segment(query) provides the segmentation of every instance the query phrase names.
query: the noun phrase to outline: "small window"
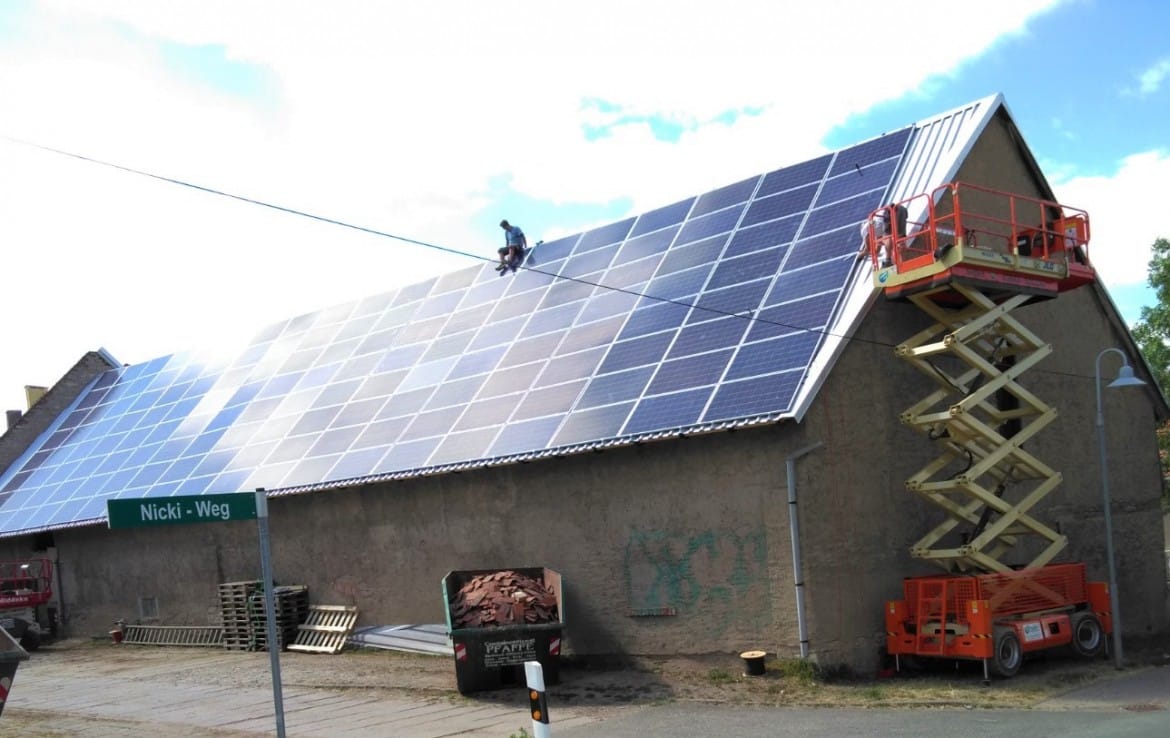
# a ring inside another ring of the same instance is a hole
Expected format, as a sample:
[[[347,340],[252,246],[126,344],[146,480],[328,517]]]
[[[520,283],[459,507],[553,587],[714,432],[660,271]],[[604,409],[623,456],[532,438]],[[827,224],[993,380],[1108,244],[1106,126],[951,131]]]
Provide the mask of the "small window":
[[[158,607],[157,598],[153,597],[138,597],[139,613],[139,618],[143,621],[158,621]]]

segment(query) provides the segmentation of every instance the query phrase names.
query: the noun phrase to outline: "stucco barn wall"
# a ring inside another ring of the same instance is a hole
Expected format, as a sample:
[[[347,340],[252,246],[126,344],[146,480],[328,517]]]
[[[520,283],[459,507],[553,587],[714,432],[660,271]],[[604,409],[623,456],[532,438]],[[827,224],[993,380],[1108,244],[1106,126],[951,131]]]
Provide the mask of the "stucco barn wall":
[[[782,425],[692,438],[486,470],[272,499],[270,506],[274,573],[279,584],[308,584],[313,603],[358,605],[362,624],[444,623],[440,581],[450,570],[542,566],[558,570],[564,578],[567,647],[579,653],[699,653],[761,647],[791,653],[798,652],[784,457],[806,442],[797,426]],[[74,633],[101,633],[116,618],[136,619],[139,597],[156,599],[161,624],[216,622],[218,583],[258,578],[257,528],[250,522],[111,531],[93,527],[55,533],[62,566],[66,613]]]

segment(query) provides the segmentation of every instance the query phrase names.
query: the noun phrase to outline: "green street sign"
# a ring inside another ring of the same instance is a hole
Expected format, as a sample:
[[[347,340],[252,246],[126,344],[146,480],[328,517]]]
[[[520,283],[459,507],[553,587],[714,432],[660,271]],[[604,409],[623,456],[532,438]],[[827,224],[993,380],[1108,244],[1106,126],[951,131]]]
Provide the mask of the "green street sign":
[[[256,493],[234,493],[188,496],[130,499],[112,499],[107,501],[108,525],[110,529],[257,519]]]

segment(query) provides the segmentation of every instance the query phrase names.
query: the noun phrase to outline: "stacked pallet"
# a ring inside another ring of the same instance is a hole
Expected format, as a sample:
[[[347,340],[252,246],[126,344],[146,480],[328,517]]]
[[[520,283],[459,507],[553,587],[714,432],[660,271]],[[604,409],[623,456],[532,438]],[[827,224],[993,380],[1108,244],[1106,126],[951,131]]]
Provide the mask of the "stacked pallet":
[[[284,650],[297,637],[299,625],[304,622],[309,612],[308,587],[301,585],[281,586],[273,588],[276,637],[279,650]],[[257,591],[250,596],[250,607],[256,650],[267,650],[267,623],[263,591]]]
[[[230,650],[258,651],[267,649],[268,641],[264,591],[260,581],[248,581],[219,584],[219,594],[223,633],[223,646]],[[308,588],[301,585],[273,587],[277,646],[282,650],[296,638],[299,626],[309,614]]]
[[[263,590],[260,580],[223,583],[218,587],[223,633],[223,645],[227,650],[256,650],[253,622],[253,615],[250,610],[252,595]],[[261,617],[263,617],[263,608],[261,604]]]
[[[453,627],[457,629],[466,628],[517,625],[528,625],[558,621],[556,594],[540,580],[509,570],[503,570],[472,577],[460,588],[451,604]]]

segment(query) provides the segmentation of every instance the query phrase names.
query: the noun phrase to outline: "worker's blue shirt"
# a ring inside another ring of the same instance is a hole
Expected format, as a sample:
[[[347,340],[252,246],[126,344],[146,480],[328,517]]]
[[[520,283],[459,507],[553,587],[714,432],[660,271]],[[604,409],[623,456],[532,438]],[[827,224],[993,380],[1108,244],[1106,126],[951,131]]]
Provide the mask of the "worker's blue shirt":
[[[506,235],[506,242],[507,246],[521,246],[524,241],[524,232],[517,226],[511,226],[505,231]]]

